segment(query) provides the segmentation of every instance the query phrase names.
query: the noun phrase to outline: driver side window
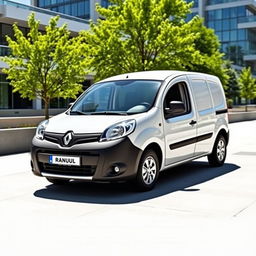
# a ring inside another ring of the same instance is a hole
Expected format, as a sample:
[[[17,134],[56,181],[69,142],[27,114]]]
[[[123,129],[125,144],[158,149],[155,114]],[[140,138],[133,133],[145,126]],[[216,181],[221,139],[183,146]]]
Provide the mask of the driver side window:
[[[167,119],[187,114],[191,112],[191,105],[189,97],[189,94],[187,86],[185,82],[180,82],[171,86],[166,95],[164,101],[164,113],[165,119]]]

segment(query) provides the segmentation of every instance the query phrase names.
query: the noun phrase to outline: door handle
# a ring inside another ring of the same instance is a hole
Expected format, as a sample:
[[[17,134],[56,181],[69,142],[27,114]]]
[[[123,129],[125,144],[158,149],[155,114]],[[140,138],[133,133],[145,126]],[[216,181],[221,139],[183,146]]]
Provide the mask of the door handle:
[[[190,120],[192,121],[188,124],[191,125],[192,125],[192,126],[196,124],[198,122],[194,120]]]

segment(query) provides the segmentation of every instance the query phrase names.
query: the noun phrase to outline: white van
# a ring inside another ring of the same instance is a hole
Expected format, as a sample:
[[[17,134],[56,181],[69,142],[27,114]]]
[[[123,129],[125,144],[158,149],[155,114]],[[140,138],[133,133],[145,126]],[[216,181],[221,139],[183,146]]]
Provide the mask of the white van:
[[[222,166],[226,157],[226,148],[229,139],[229,135],[226,100],[220,80],[215,76],[199,73],[175,71],[147,71],[118,75],[96,83],[83,93],[67,111],[41,123],[38,127],[32,143],[32,168],[35,175],[46,177],[51,182],[55,184],[62,184],[73,180],[104,181],[108,182],[133,179],[140,190],[149,190],[153,188],[156,182],[160,171],[195,159],[204,156],[208,156],[210,166]]]

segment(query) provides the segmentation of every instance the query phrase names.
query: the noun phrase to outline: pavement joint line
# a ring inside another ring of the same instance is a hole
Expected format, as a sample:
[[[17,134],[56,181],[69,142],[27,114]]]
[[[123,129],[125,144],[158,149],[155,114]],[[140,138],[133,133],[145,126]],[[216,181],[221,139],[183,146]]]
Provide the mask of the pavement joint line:
[[[233,217],[236,217],[249,208],[254,204],[256,203],[256,200],[254,200],[254,201],[243,208],[235,214],[234,213]]]

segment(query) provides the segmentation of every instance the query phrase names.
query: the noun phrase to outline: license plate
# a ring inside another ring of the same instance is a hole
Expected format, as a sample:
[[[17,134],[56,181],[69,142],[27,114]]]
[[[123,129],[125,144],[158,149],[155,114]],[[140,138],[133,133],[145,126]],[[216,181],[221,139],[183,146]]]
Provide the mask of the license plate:
[[[80,166],[80,157],[63,156],[51,155],[49,157],[49,163],[52,164],[62,165],[73,166]]]

